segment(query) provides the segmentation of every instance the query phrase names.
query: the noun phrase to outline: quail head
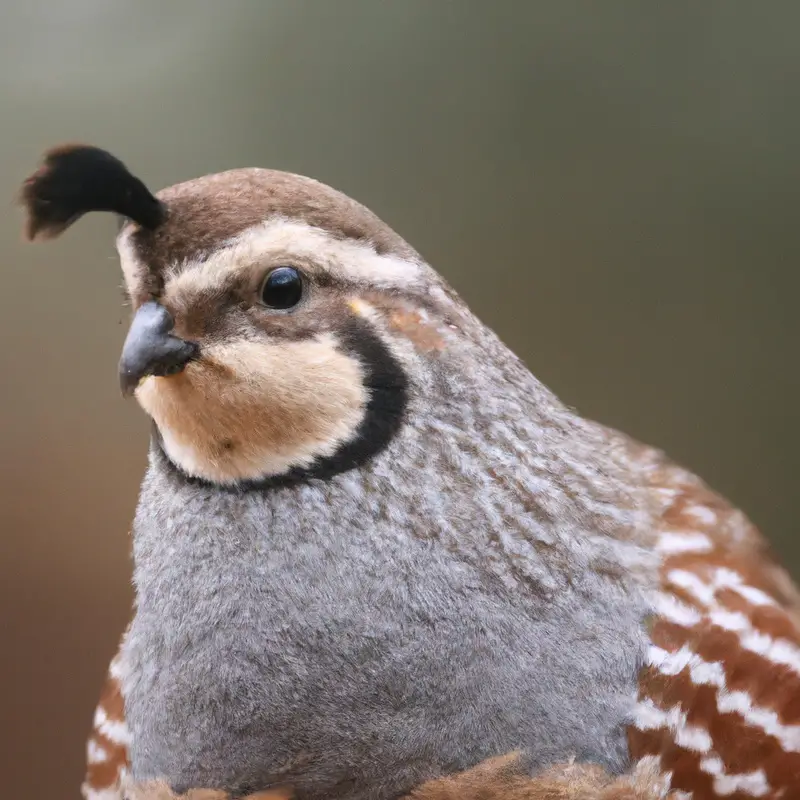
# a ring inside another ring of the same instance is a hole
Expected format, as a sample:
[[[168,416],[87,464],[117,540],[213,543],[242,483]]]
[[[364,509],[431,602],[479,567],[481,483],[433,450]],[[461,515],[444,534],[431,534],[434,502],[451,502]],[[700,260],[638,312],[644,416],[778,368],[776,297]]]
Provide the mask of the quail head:
[[[53,150],[23,187],[30,238],[54,237],[87,211],[111,211],[123,218],[116,244],[133,315],[119,364],[121,388],[134,396],[153,422],[149,461],[133,525],[135,613],[113,661],[88,747],[87,800],[118,798],[121,777],[162,782],[176,793],[207,787],[239,796],[290,785],[298,797],[382,800],[518,749],[530,774],[573,759],[618,777],[646,764],[684,798],[800,797],[800,637],[798,593],[745,516],[661,453],[575,413],[542,385],[407,242],[362,205],[310,178],[264,169],[238,169],[185,182],[153,194],[114,157],[93,147],[71,146]]]

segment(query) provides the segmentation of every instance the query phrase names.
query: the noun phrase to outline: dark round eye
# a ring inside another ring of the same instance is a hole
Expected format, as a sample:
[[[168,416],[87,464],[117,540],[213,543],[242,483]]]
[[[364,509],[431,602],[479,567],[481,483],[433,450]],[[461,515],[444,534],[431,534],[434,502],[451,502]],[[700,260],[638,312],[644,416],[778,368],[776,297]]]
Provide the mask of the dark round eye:
[[[287,309],[296,305],[302,297],[303,283],[299,272],[292,267],[277,267],[266,276],[261,292],[261,298],[264,305],[276,309]]]

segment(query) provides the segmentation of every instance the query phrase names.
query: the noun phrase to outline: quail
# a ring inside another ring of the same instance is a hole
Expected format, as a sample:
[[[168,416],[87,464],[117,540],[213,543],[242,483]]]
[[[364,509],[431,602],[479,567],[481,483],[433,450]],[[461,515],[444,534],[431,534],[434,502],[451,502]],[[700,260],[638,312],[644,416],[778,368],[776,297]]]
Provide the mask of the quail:
[[[69,145],[51,150],[21,190],[29,239],[53,238],[89,211],[113,212],[121,221],[116,243],[133,314],[119,363],[119,382],[153,421],[149,457],[133,525],[135,610],[110,669],[88,746],[87,800],[117,800],[123,780],[158,781],[176,795],[201,787],[239,797],[287,785],[298,799],[388,800],[516,751],[530,777],[559,764],[584,764],[621,778],[647,765],[677,798],[800,798],[800,594],[747,517],[666,455],[575,412],[548,390],[402,237],[356,201],[310,178],[266,169],[237,169],[180,183],[153,194],[119,159],[93,146]]]

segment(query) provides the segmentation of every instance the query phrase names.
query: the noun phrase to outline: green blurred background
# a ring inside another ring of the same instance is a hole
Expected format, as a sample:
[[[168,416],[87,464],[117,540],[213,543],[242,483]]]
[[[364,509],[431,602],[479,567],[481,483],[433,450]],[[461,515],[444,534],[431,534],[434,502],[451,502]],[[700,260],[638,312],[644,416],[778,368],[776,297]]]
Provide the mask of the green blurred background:
[[[85,140],[113,150],[154,189],[207,172],[257,164],[310,174],[360,199],[410,240],[553,389],[583,412],[666,449],[747,510],[798,574],[800,563],[796,534],[800,426],[795,415],[797,386],[800,135],[800,5],[796,2],[608,2],[468,0],[68,0],[7,2],[0,5],[0,183],[9,200],[44,148],[65,140]],[[121,401],[114,373],[127,319],[113,247],[114,219],[94,215],[51,246],[22,246],[19,214],[9,205],[0,222],[2,416],[0,590],[3,638],[0,663],[1,775],[9,796],[78,797],[85,737],[102,677],[130,608],[128,528],[146,455],[146,422],[134,404]]]

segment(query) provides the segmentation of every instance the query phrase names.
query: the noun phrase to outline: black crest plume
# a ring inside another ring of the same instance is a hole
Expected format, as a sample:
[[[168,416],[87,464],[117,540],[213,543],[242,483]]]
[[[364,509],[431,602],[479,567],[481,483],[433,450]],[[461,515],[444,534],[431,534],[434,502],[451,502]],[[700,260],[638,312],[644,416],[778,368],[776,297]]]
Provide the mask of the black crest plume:
[[[92,146],[75,144],[56,147],[47,152],[39,169],[23,183],[19,198],[27,213],[25,235],[28,240],[52,238],[59,235],[86,213],[94,211],[114,212],[135,222],[147,229],[155,229],[165,220],[166,207],[148,190],[141,180],[131,174],[121,161],[104,150]]]

